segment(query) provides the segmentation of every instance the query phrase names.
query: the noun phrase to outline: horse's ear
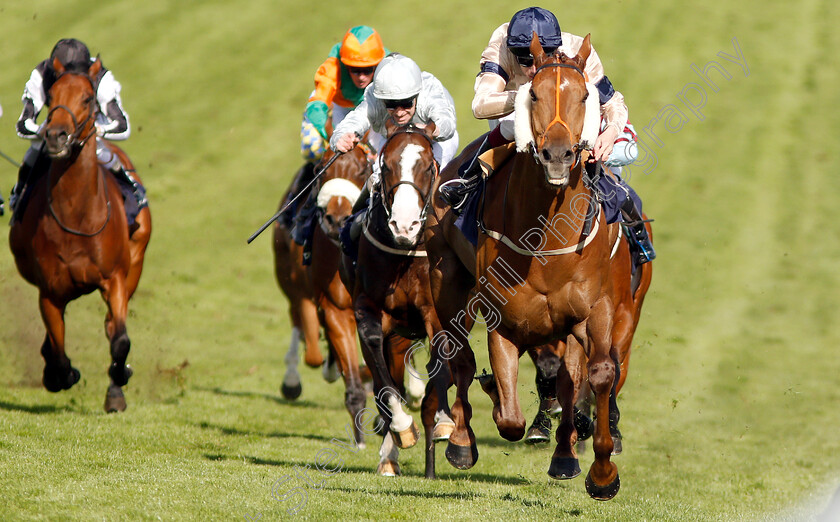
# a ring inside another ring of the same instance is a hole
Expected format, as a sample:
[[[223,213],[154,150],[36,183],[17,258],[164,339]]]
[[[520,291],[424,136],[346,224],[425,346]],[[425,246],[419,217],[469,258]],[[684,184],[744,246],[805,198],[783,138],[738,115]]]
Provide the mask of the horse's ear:
[[[587,34],[576,57],[576,59],[582,71],[585,67],[586,62],[591,53],[592,48],[591,45],[590,34]]]
[[[102,63],[98,54],[93,64],[89,68],[88,72],[88,76],[95,79],[100,72],[102,68]]]
[[[52,63],[52,67],[56,74],[56,76],[60,76],[65,72],[65,68],[58,58],[59,57],[54,57]]]
[[[434,134],[436,130],[436,125],[434,121],[430,121],[423,129],[425,133],[430,139],[434,139]]]
[[[543,49],[539,41],[538,35],[534,30],[533,34],[532,39],[530,46],[530,50],[531,54],[536,62],[545,58],[545,54]]]

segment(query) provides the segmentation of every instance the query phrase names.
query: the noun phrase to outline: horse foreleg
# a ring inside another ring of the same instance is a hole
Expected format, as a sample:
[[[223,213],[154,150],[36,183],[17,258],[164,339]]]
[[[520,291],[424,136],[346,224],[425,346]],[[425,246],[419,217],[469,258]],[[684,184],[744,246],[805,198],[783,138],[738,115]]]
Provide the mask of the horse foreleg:
[[[326,299],[321,302],[324,311],[326,335],[335,351],[339,368],[345,384],[345,406],[352,419],[356,419],[358,413],[365,407],[366,396],[359,370],[358,354],[355,337],[356,325],[353,311],[349,309],[340,309]],[[356,443],[359,448],[364,448],[364,434],[354,421],[354,434]]]
[[[296,325],[292,330],[289,348],[284,358],[284,362],[286,365],[286,370],[281,387],[281,392],[284,398],[292,400],[298,399],[302,392],[302,388],[300,374],[298,370],[299,360],[300,329]]]
[[[560,357],[553,353],[547,345],[527,349],[528,353],[535,365],[536,371],[535,384],[539,400],[539,409],[525,437],[525,443],[538,443],[550,441],[551,425],[551,415],[560,410],[557,399],[557,373],[561,362]]]
[[[49,392],[56,392],[71,388],[80,378],[80,372],[75,368],[71,366],[71,362],[65,352],[65,334],[64,311],[67,303],[61,302],[57,303],[42,293],[39,297],[39,308],[47,331],[41,349],[41,353],[45,361],[42,383]]]
[[[557,479],[572,479],[581,473],[578,457],[574,447],[577,438],[575,422],[576,412],[575,403],[582,379],[582,372],[585,365],[583,349],[575,337],[570,335],[567,340],[565,353],[556,373],[556,396],[562,410],[560,422],[555,434],[557,445],[553,454],[548,473],[550,477]]]
[[[620,484],[617,467],[610,459],[613,448],[613,441],[610,434],[609,423],[610,396],[616,379],[616,364],[610,353],[610,335],[612,328],[612,302],[607,298],[602,298],[593,307],[586,324],[586,333],[590,345],[588,368],[590,386],[595,396],[596,422],[593,444],[595,459],[586,478],[586,488],[591,497],[600,500],[609,500],[617,494]]]
[[[304,363],[313,368],[320,367],[324,362],[324,358],[321,352],[319,344],[320,324],[316,305],[314,301],[308,298],[304,298],[300,300],[298,308],[300,320],[300,324],[305,343]]]
[[[104,407],[107,412],[123,411],[127,407],[121,388],[127,383],[133,372],[126,362],[130,347],[130,341],[126,329],[126,320],[128,309],[128,300],[126,292],[125,281],[123,277],[115,276],[104,282],[101,290],[102,296],[108,307],[105,324],[106,335],[109,340],[112,361],[108,371],[111,381],[108,390]]]
[[[493,418],[502,437],[510,441],[520,440],[525,434],[526,421],[523,414],[518,400],[517,387],[519,360],[519,349],[501,334],[502,327],[488,332],[488,346],[490,363],[496,384],[499,401],[493,410]]]
[[[405,394],[405,389],[403,384],[405,371],[405,358],[412,344],[411,340],[391,332],[391,320],[389,315],[383,314],[383,332],[390,331],[383,339],[383,350],[388,364],[389,372],[396,394],[391,394],[388,398],[388,406],[391,412],[391,419],[390,430],[398,447],[405,449],[415,445],[419,437],[419,431],[413,418],[403,410],[402,404],[408,405],[404,398]]]
[[[382,476],[388,476],[392,477],[401,475],[398,461],[399,449],[390,431],[386,431],[381,445],[379,450],[380,460],[377,470],[377,473]]]

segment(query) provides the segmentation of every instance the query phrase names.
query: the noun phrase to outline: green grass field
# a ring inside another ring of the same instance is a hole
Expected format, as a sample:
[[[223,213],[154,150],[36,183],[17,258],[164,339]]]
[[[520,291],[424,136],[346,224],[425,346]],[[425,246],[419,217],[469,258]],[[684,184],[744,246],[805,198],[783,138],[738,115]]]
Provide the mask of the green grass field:
[[[86,42],[117,75],[134,131],[126,146],[148,188],[155,226],[139,290],[132,301],[129,322],[135,375],[125,391],[129,410],[116,416],[102,412],[109,357],[103,330],[104,306],[95,294],[72,303],[67,312],[68,353],[83,378],[72,390],[53,395],[41,387],[43,329],[33,288],[21,280],[7,248],[0,249],[0,511],[2,520],[281,519],[302,496],[301,519],[682,520],[814,520],[824,512],[840,481],[840,402],[837,313],[840,308],[840,246],[834,214],[840,202],[840,163],[835,142],[840,126],[838,3],[813,0],[790,4],[750,1],[684,6],[663,1],[551,3],[565,31],[592,36],[610,78],[627,99],[632,120],[654,160],[633,169],[632,181],[654,222],[658,259],[634,346],[629,377],[620,399],[625,452],[616,458],[623,486],[610,503],[593,502],[585,493],[583,478],[553,483],[546,474],[552,449],[503,441],[491,420],[489,399],[473,387],[480,460],[469,472],[452,469],[438,449],[439,481],[425,481],[421,446],[401,453],[403,477],[388,480],[373,473],[378,459],[376,440],[358,454],[342,453],[343,469],[332,476],[294,474],[314,462],[332,438],[346,439],[342,383],[325,384],[316,369],[303,371],[304,395],[295,403],[279,398],[289,327],[287,306],[274,281],[269,233],[247,246],[244,240],[271,215],[298,165],[299,122],[315,69],[348,27],[364,23],[378,28],[388,48],[404,53],[441,79],[456,100],[462,146],[487,128],[469,114],[478,57],[493,29],[529,2],[384,2],[375,10],[333,0],[305,5],[287,0],[146,2],[14,0],[0,6],[0,105],[0,151],[19,159],[29,145],[13,133],[24,82],[59,38],[74,36]],[[536,413],[532,364],[524,358],[520,392],[526,416]],[[5,161],[0,168],[0,188],[7,197],[17,170]],[[714,60],[727,72],[708,70],[717,92],[697,75]],[[480,367],[489,367],[482,338],[474,344]],[[580,458],[584,468],[592,462],[591,449]]]

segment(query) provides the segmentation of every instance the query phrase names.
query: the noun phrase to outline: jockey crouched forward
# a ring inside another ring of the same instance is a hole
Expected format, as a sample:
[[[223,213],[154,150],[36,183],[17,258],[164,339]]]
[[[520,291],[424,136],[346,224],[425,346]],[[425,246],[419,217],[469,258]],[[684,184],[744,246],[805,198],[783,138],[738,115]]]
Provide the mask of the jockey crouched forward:
[[[460,177],[442,184],[439,189],[441,196],[457,213],[476,186],[481,169],[478,156],[490,149],[512,142],[514,138],[514,103],[518,88],[530,81],[537,72],[530,51],[530,44],[535,31],[544,50],[548,55],[558,50],[571,57],[576,56],[583,42],[583,38],[560,30],[558,21],[550,11],[537,7],[529,7],[514,14],[510,22],[501,25],[493,33],[480,59],[480,70],[475,83],[475,94],[472,104],[473,113],[476,118],[490,120],[491,131],[477,152],[472,162],[465,164]],[[598,90],[602,125],[602,130],[595,142],[591,162],[604,162],[614,175],[620,173],[620,167],[634,161],[636,156],[635,136],[627,123],[628,111],[622,94],[615,90],[605,74],[600,58],[593,47],[584,67],[585,78]],[[633,190],[618,177],[597,175],[597,194],[605,208],[618,208],[633,237],[631,243],[636,264],[641,264],[653,260],[656,255],[644,225],[641,212],[641,201]]]
[[[394,52],[384,58],[375,70],[373,82],[365,91],[363,101],[336,127],[330,140],[330,148],[342,154],[353,149],[363,135],[370,130],[386,136],[386,122],[390,119],[398,126],[414,125],[422,128],[431,123],[435,124],[433,152],[441,167],[445,166],[457,153],[459,141],[456,125],[456,113],[453,99],[441,82],[430,73],[422,71],[412,59]],[[371,189],[379,182],[379,160],[374,162],[374,172],[354,206],[354,212],[364,207]]]
[[[28,182],[32,181],[48,167],[48,160],[42,150],[44,143],[40,135],[40,127],[35,121],[43,107],[50,105],[49,90],[58,78],[52,64],[56,57],[68,72],[87,74],[90,65],[94,62],[86,45],[77,39],[62,39],[54,47],[49,58],[36,66],[26,84],[22,98],[23,110],[16,126],[18,137],[34,141],[25,154],[23,162],[19,170],[18,179],[10,195],[9,204],[13,214]],[[113,173],[120,184],[129,187],[133,193],[139,209],[147,205],[145,190],[124,167],[103,139],[124,140],[130,136],[129,118],[122,107],[120,95],[121,86],[112,73],[103,66],[96,78],[91,78],[95,88],[98,108],[96,120],[96,150],[99,163]]]
[[[290,191],[292,198],[301,192],[313,178],[315,165],[322,157],[329,139],[328,124],[333,129],[356,107],[362,102],[365,90],[372,82],[375,69],[388,52],[377,31],[368,26],[360,25],[349,29],[340,43],[334,45],[327,58],[318,68],[314,78],[315,86],[306,105],[301,126],[301,153],[306,162],[301,174]],[[305,246],[305,255],[307,259],[313,230],[316,206],[314,197],[310,197],[305,203],[291,206],[283,216],[286,226],[291,228],[291,236],[296,242]],[[372,132],[368,137],[368,142],[377,150],[384,142],[384,138]]]

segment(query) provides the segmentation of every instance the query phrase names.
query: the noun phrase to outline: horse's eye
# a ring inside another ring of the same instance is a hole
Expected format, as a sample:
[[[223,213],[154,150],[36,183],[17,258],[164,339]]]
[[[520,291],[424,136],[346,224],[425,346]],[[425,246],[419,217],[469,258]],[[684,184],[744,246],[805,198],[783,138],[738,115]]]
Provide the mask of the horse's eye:
[[[532,101],[536,102],[537,100],[536,94],[534,92],[532,88],[529,92],[531,97]]]
[[[587,100],[589,96],[589,92],[587,91],[584,95],[582,99],[582,103],[585,103]]]

